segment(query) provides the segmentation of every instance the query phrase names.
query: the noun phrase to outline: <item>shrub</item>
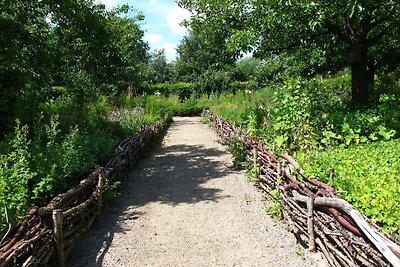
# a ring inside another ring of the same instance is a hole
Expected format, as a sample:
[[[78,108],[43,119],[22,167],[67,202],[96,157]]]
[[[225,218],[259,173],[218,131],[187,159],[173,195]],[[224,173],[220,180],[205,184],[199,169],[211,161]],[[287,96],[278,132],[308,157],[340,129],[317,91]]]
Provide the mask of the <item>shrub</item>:
[[[22,218],[27,210],[30,190],[29,189],[29,183],[32,181],[36,174],[31,168],[30,163],[31,159],[31,155],[28,149],[30,142],[27,137],[28,133],[28,128],[25,126],[21,126],[19,122],[17,122],[14,138],[10,142],[10,152],[4,155],[0,155],[0,209],[1,215],[6,206],[11,213],[12,221],[16,218]],[[5,217],[1,217],[0,221],[0,225],[3,229],[5,225]]]
[[[156,84],[152,86],[150,86],[150,93],[152,94],[156,94],[158,93],[162,95],[167,97],[172,94],[178,95],[180,100],[184,100],[188,98],[192,95],[194,91],[194,87],[191,83],[187,83],[181,82],[179,83],[174,83],[170,84],[168,83]]]
[[[398,156],[400,153],[400,140],[392,140],[390,141],[381,141],[376,143],[350,147],[351,148],[340,147],[326,151],[320,151],[312,153],[307,152],[303,152],[298,155],[297,159],[303,166],[307,174],[314,178],[317,178],[334,186],[342,197],[347,200],[390,233],[395,234],[400,228],[400,160]],[[329,176],[329,168],[334,168],[334,173],[333,180]]]
[[[256,86],[254,82],[250,81],[240,82],[242,81],[234,81],[229,84],[229,92],[235,93],[238,91],[243,91],[247,90],[248,91],[252,91],[256,90]]]
[[[218,70],[209,69],[199,76],[195,82],[193,86],[197,96],[204,94],[211,95],[211,93],[219,93],[230,90],[229,86],[232,80],[232,74],[230,71]]]

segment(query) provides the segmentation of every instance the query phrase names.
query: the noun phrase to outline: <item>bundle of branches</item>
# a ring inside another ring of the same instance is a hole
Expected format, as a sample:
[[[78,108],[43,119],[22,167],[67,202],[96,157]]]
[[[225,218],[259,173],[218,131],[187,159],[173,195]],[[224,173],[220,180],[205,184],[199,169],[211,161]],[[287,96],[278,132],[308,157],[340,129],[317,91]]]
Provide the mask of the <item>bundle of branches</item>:
[[[104,168],[98,166],[88,175],[80,175],[80,181],[64,192],[55,197],[44,207],[35,207],[30,210],[23,221],[19,223],[4,234],[1,240],[5,240],[0,245],[0,267],[15,266],[65,266],[65,260],[70,254],[73,248],[83,235],[92,225],[99,213],[102,205],[104,192],[111,189],[115,181],[120,181],[142,155],[146,147],[155,134],[159,132],[163,124],[157,122],[151,125],[144,126],[139,133],[123,140],[117,147],[114,154],[107,162]]]
[[[53,240],[51,232],[38,213],[38,207],[33,207],[28,213],[23,221],[19,223],[9,231],[7,239],[0,246],[0,267],[13,266],[17,266],[21,261],[24,265],[20,264],[22,266],[29,266],[34,259],[33,255],[29,254],[36,250],[40,255],[40,261],[48,263],[52,255],[52,244]],[[17,259],[21,259],[20,261],[15,260]]]
[[[317,180],[309,179],[296,161],[286,153],[282,153],[279,157],[275,155],[261,143],[245,136],[243,132],[211,112],[207,112],[206,114],[215,127],[219,135],[223,138],[238,137],[245,144],[248,157],[259,162],[260,169],[258,186],[268,193],[274,188],[279,191],[284,216],[297,238],[301,241],[307,243],[311,251],[318,249],[323,253],[331,266],[400,266],[400,245],[397,240],[381,231],[379,227],[357,211],[352,205],[336,196],[334,188]]]

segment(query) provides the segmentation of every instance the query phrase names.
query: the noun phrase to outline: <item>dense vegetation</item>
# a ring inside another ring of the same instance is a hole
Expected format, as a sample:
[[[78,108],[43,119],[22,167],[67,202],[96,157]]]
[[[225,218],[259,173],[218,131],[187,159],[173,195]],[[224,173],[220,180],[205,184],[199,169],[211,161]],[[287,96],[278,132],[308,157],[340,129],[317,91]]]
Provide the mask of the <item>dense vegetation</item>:
[[[33,1],[1,1],[0,28],[0,139],[0,210],[6,208],[11,218],[20,218],[31,205],[44,203],[54,194],[65,189],[71,177],[106,159],[112,152],[119,140],[139,129],[141,125],[164,119],[168,114],[183,115],[197,115],[207,108],[242,127],[252,136],[260,140],[277,153],[287,151],[296,157],[310,175],[334,185],[341,196],[348,200],[392,234],[398,233],[400,226],[400,163],[398,156],[400,149],[400,71],[399,67],[400,5],[395,1],[350,1],[334,4],[324,1],[238,1],[178,0],[179,5],[192,11],[192,17],[184,23],[190,31],[177,48],[177,60],[168,63],[163,49],[150,52],[139,23],[145,17],[127,6],[109,10],[97,1],[88,0],[54,1],[49,0]]]
[[[230,91],[217,98],[212,97],[210,105],[212,110],[226,119],[243,127],[249,135],[259,139],[276,152],[287,151],[294,155],[312,176],[334,185],[341,196],[348,200],[391,233],[399,235],[400,226],[399,218],[400,168],[398,158],[399,144],[400,112],[398,106],[400,101],[399,56],[399,3],[395,1],[347,1],[340,3],[315,0],[309,1],[235,1],[178,0],[180,5],[192,11],[194,15],[186,24],[190,26],[190,35],[182,41],[176,66],[184,66],[181,76],[198,88],[212,88],[215,93]],[[239,81],[246,86],[242,91],[236,92],[230,88],[231,81]],[[241,55],[251,52],[254,58],[248,58],[238,61]],[[205,83],[201,78],[204,74],[207,78]],[[240,149],[233,143],[234,149]]]
[[[400,130],[399,116],[400,112],[396,107],[400,102],[400,96],[382,94],[376,106],[358,110],[352,109],[350,96],[343,93],[343,89],[349,88],[349,81],[347,76],[338,78],[319,80],[288,80],[284,84],[268,87],[258,91],[242,91],[235,94],[226,94],[214,100],[211,109],[216,113],[228,120],[242,126],[248,134],[261,141],[278,154],[283,151],[291,153],[303,166],[310,176],[331,184],[338,190],[339,195],[352,203],[388,231],[395,234],[400,226],[398,218],[400,185],[399,187],[400,162],[398,156],[400,149],[398,134]],[[334,171],[333,178],[330,174],[330,169]]]
[[[0,27],[2,33],[0,37],[0,167],[0,226],[5,222],[4,211],[8,214],[10,220],[20,219],[32,205],[42,205],[55,194],[63,190],[74,176],[87,170],[95,164],[99,164],[109,157],[120,140],[140,129],[143,124],[165,119],[169,112],[168,108],[185,113],[185,106],[177,98],[171,98],[164,106],[157,103],[161,100],[142,95],[147,85],[151,59],[148,45],[143,39],[144,33],[138,23],[144,16],[125,6],[109,10],[103,5],[91,0],[73,1],[48,1],[0,1]]]

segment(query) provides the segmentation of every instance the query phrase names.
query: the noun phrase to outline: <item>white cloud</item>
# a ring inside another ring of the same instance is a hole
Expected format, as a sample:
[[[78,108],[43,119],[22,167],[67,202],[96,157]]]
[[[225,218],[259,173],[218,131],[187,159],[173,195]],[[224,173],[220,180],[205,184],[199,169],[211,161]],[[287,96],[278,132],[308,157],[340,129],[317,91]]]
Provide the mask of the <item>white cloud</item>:
[[[177,45],[172,43],[167,43],[162,45],[157,49],[164,49],[165,51],[166,57],[168,61],[172,61],[172,60],[176,59],[177,54],[176,49],[177,49]]]
[[[156,44],[160,43],[163,39],[163,35],[161,34],[156,34],[146,33],[144,37],[144,39],[150,43],[154,43]]]
[[[109,7],[113,7],[117,6],[118,0],[101,0],[99,1],[105,5],[105,6]]]
[[[158,0],[149,0],[149,4],[157,4]]]
[[[169,26],[174,34],[183,34],[187,33],[187,29],[179,24],[186,19],[190,18],[190,12],[184,9],[180,8],[175,8],[168,14],[167,19],[167,21]]]

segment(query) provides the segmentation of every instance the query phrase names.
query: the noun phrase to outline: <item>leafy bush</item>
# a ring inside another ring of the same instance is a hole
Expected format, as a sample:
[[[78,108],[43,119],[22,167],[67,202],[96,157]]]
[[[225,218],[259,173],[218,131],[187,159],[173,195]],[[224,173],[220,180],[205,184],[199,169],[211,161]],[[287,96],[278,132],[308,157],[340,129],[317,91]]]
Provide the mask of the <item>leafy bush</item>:
[[[248,90],[250,91],[255,90],[256,86],[255,86],[254,82],[250,81],[234,81],[229,84],[229,92],[233,92],[234,93],[241,90],[244,91],[244,90]]]
[[[198,97],[203,94],[211,95],[211,93],[219,93],[230,90],[230,84],[232,81],[232,73],[227,70],[217,70],[209,69],[198,77],[194,84],[194,89]]]
[[[317,178],[334,186],[343,198],[347,200],[369,217],[375,222],[383,226],[386,231],[393,234],[397,233],[400,229],[400,160],[398,155],[400,155],[400,140],[393,140],[389,141],[384,141],[347,148],[341,147],[326,151],[320,151],[312,153],[307,152],[303,152],[298,155],[297,159],[302,165],[308,175]],[[329,177],[329,168],[334,168],[334,173],[333,180]]]
[[[120,104],[127,105],[128,109],[121,106],[112,106],[108,98],[101,98],[82,107],[71,98],[66,96],[52,100],[41,106],[42,112],[37,118],[34,124],[29,127],[17,122],[14,133],[9,134],[0,145],[0,211],[7,207],[11,217],[18,219],[24,216],[27,209],[33,205],[43,205],[55,194],[65,189],[71,177],[88,169],[95,164],[105,161],[112,153],[119,140],[139,130],[143,124],[166,118],[167,114],[162,112],[163,108],[161,104],[151,108],[150,100],[145,98],[128,100],[124,98],[120,98]],[[0,227],[4,225],[4,218],[0,218]]]
[[[181,82],[179,83],[171,83],[173,84],[166,83],[156,84],[152,86],[150,86],[150,93],[153,94],[160,94],[167,97],[172,94],[178,95],[180,100],[182,101],[188,98],[192,95],[194,91],[194,87],[191,83],[187,83]]]
[[[15,137],[10,143],[10,152],[5,155],[0,155],[0,211],[2,212],[6,206],[12,215],[12,219],[16,218],[20,218],[25,215],[29,193],[29,182],[33,179],[36,174],[30,167],[31,155],[27,147],[31,144],[27,137],[28,133],[28,128],[25,126],[21,126],[18,121],[15,131]],[[5,219],[3,216],[0,220],[0,225],[2,229],[4,227]]]
[[[226,119],[244,125],[250,135],[262,138],[269,147],[273,147],[277,150],[287,150],[292,152],[332,147],[338,145],[346,146],[383,140],[388,140],[395,137],[396,131],[395,125],[398,114],[394,112],[390,113],[391,109],[387,102],[376,108],[372,108],[361,110],[353,110],[350,105],[350,98],[343,87],[347,80],[340,82],[338,80],[327,82],[326,81],[293,79],[288,81],[282,86],[266,88],[258,92],[250,92],[246,91],[240,92],[235,95],[224,95],[212,106],[212,110]]]
[[[225,141],[225,145],[227,145],[229,150],[233,157],[233,167],[237,169],[241,169],[245,166],[242,165],[247,162],[246,155],[247,155],[246,150],[246,146],[244,142],[238,138],[234,137],[226,140]]]
[[[365,109],[353,109],[351,104],[349,75],[320,80],[287,79],[283,84],[271,86],[255,92],[241,91],[235,94],[223,94],[217,99],[210,98],[212,103],[211,110],[231,122],[243,126],[248,134],[261,141],[279,154],[283,150],[293,154],[305,166],[306,172],[331,184],[338,189],[342,196],[391,233],[398,231],[400,214],[399,200],[400,192],[399,184],[400,164],[398,157],[400,150],[400,142],[397,138],[400,128],[400,113],[398,107],[400,99],[396,94],[381,94],[379,102]],[[335,170],[334,180],[329,180],[328,170],[332,166]]]
[[[141,126],[144,124],[145,116],[144,110],[139,108],[134,109],[120,108],[116,108],[108,115],[108,119],[112,122],[114,122],[120,125],[124,128],[130,130],[128,131],[134,132],[139,131]]]
[[[255,91],[245,90],[243,91],[239,91],[234,94],[230,93],[224,93],[218,96],[216,95],[211,95],[210,99],[211,101],[211,105],[210,109],[215,113],[221,116],[230,122],[245,126],[249,113],[256,109],[257,105],[268,101],[269,97],[264,91]]]

